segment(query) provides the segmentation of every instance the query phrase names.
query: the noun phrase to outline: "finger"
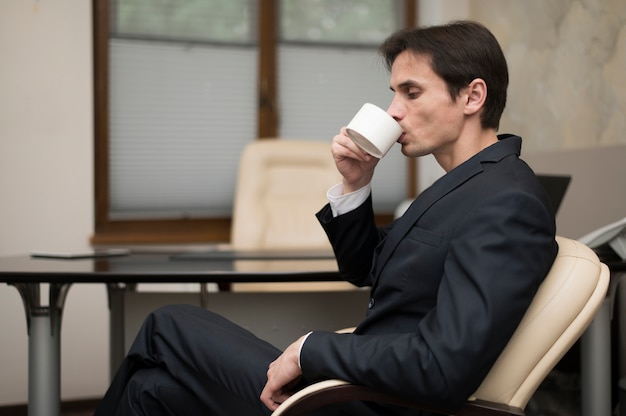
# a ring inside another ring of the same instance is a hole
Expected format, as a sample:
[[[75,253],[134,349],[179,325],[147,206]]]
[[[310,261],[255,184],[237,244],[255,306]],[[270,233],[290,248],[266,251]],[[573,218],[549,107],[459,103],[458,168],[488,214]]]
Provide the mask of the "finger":
[[[277,409],[280,405],[290,397],[290,394],[286,394],[281,392],[276,392],[272,393],[270,389],[266,388],[261,392],[260,398],[263,404],[269,409],[273,411]]]
[[[272,398],[272,393],[268,386],[266,385],[261,393],[260,398],[262,402],[266,407],[272,411],[276,410],[276,407],[277,409],[279,405],[280,404],[275,402]]]
[[[346,136],[346,146],[351,152],[354,157],[355,158],[361,161],[368,162],[372,160],[372,156],[360,147],[350,138]]]
[[[369,162],[373,156],[370,155],[355,144],[348,136],[342,135],[337,135],[334,139],[333,144],[331,147],[333,155],[336,159],[342,159],[347,158],[363,162]]]

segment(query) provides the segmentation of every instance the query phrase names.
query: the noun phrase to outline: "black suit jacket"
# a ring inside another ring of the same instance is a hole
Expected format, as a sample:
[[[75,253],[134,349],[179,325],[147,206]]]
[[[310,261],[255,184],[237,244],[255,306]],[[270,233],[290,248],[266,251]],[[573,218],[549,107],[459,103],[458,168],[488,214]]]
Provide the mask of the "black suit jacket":
[[[328,205],[317,214],[333,246],[342,276],[359,286],[371,286],[371,297],[364,319],[353,334],[337,334],[329,332],[313,332],[306,341],[301,352],[301,363],[305,379],[337,378],[388,390],[435,405],[453,408],[463,403],[477,388],[510,338],[556,256],[555,223],[549,200],[531,169],[520,158],[521,138],[504,134],[497,143],[484,150],[445,175],[417,197],[402,217],[382,229],[375,227],[371,198],[356,210],[334,218]]]

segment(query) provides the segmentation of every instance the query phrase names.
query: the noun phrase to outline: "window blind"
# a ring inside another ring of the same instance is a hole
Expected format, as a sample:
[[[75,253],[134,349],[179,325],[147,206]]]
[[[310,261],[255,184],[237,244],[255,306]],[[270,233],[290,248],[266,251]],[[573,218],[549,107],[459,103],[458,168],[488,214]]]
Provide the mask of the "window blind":
[[[110,219],[182,218],[228,216],[231,212],[239,156],[245,144],[256,138],[256,121],[257,111],[256,84],[257,48],[233,48],[194,44],[161,43],[118,39],[110,39]]]
[[[109,219],[114,220],[202,218],[231,216],[239,158],[244,146],[256,138],[258,106],[257,85],[258,51],[255,40],[256,2],[248,0],[228,1],[186,0],[178,3],[145,1],[112,3],[112,35],[110,39],[109,92]],[[279,136],[285,139],[311,139],[329,141],[366,101],[386,108],[391,97],[387,87],[389,75],[377,59],[376,47],[362,44],[378,44],[398,16],[397,5],[378,0],[359,0],[339,6],[333,2],[317,4],[317,13],[305,2],[281,2],[281,26],[290,21],[299,32],[288,36],[279,47],[278,79],[279,103]],[[406,161],[397,149],[393,149],[378,166],[373,185],[376,210],[392,212],[398,202],[405,198],[406,180]],[[317,37],[308,38],[321,30],[339,38],[340,43],[355,41],[349,36],[356,35],[361,46],[313,46]],[[375,15],[376,24],[366,25],[358,22],[372,20]],[[307,14],[297,10],[306,5]]]
[[[393,95],[389,89],[389,74],[378,57],[376,48],[335,48],[307,46],[303,47],[285,45],[279,48],[279,85],[280,131],[283,138],[294,139],[324,140],[330,143],[341,127],[347,124],[365,101],[370,102],[386,109]],[[378,164],[372,185],[375,209],[381,212],[393,212],[396,206],[406,198],[407,178],[407,161],[400,151],[399,145],[395,145],[385,157]]]

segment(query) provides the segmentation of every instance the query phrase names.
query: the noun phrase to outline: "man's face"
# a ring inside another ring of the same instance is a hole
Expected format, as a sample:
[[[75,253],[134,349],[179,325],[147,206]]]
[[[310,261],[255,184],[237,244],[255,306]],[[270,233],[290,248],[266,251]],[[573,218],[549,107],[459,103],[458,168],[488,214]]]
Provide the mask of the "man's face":
[[[463,91],[454,102],[450,97],[445,81],[432,70],[429,56],[417,55],[405,50],[394,61],[391,70],[390,88],[395,94],[387,112],[399,122],[404,132],[398,141],[401,145],[403,154],[410,157],[417,157],[432,153],[438,158],[452,155],[458,138],[462,133],[464,125],[463,101],[464,97]]]

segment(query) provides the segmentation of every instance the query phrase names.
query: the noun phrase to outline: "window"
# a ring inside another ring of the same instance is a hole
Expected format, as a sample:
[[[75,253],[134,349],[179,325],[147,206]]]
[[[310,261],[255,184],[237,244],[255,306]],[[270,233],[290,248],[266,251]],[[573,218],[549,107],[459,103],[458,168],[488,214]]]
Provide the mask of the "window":
[[[383,0],[280,0],[280,43],[291,43],[298,42],[308,44],[312,43],[331,44],[361,45],[377,47],[388,35],[399,28],[402,14],[401,2],[391,2]]]
[[[176,1],[158,0],[111,0],[111,11],[110,15],[111,29],[110,34],[112,38],[133,38],[145,40],[171,41],[183,43],[188,42],[200,42],[250,45],[255,43],[256,37],[256,28],[257,4],[255,0],[180,0]]]
[[[229,223],[240,152],[249,141],[267,137],[329,140],[366,100],[386,107],[390,95],[387,89],[388,75],[376,58],[376,47],[386,35],[400,26],[400,16],[407,10],[397,8],[402,3],[385,0],[290,0],[286,1],[224,0],[181,0],[174,2],[162,0],[94,0],[96,132],[96,243],[227,241],[229,237]],[[388,157],[380,163],[392,175],[385,180],[403,184],[396,188],[373,184],[380,211],[391,213],[394,207],[407,193],[407,172],[398,151],[398,161]],[[414,4],[408,10],[414,16]]]

